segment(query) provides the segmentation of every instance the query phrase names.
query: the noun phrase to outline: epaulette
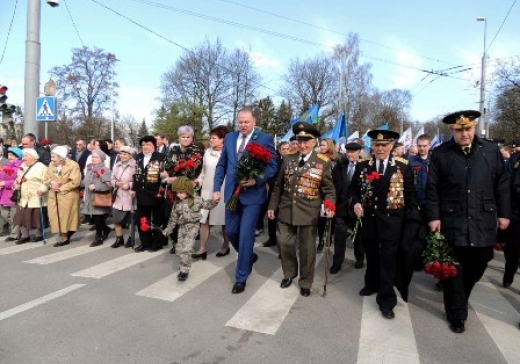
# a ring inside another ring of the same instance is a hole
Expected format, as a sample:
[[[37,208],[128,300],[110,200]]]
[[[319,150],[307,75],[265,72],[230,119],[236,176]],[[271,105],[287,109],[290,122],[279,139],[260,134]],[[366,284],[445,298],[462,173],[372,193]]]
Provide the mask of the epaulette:
[[[410,163],[409,162],[407,159],[397,156],[393,158],[395,159],[395,160],[400,162],[406,165]]]
[[[373,158],[371,157],[366,157],[359,160],[359,162],[362,162],[369,161]]]
[[[296,151],[290,151],[286,154],[289,155],[293,155],[299,153]]]
[[[330,159],[327,155],[320,153],[318,153],[317,156],[320,160],[321,159],[326,162],[330,161]]]

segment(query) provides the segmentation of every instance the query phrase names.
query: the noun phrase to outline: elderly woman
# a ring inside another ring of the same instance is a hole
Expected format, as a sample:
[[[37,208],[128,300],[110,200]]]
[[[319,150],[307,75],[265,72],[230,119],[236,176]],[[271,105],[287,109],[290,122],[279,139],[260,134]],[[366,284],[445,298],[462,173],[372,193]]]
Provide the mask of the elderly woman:
[[[67,146],[57,146],[51,150],[51,162],[45,176],[43,187],[38,191],[42,195],[48,193],[47,209],[52,233],[59,233],[61,239],[53,245],[58,247],[70,244],[70,237],[76,232],[79,227],[79,189],[81,182],[81,173],[78,163],[72,160],[67,158],[68,150]]]
[[[111,184],[115,191],[116,197],[112,207],[112,217],[114,224],[114,228],[116,236],[116,240],[111,247],[113,248],[117,248],[124,245],[123,228],[123,224],[130,218],[129,214],[132,209],[133,202],[133,198],[130,192],[132,187],[133,178],[135,173],[136,166],[136,162],[132,157],[132,149],[128,146],[122,146],[119,150],[119,161],[117,161],[112,172],[111,179]],[[131,247],[131,241],[130,237],[124,247]]]
[[[42,231],[43,227],[42,222],[44,218],[41,213],[46,205],[47,197],[39,195],[38,191],[44,189],[44,180],[48,167],[39,161],[39,156],[35,149],[31,148],[24,148],[22,151],[22,163],[18,170],[16,179],[13,185],[13,190],[19,190],[18,208],[14,217],[14,224],[20,226],[20,237],[16,244],[23,244],[29,242],[37,242],[43,240]],[[35,230],[34,237],[30,238],[29,233],[34,228]]]
[[[83,182],[85,188],[84,205],[82,211],[83,214],[91,216],[93,222],[95,227],[96,233],[94,241],[89,246],[94,247],[101,245],[107,238],[111,230],[106,224],[106,218],[111,210],[111,206],[103,207],[94,206],[94,196],[96,192],[106,193],[111,191],[111,170],[104,165],[107,155],[100,149],[93,149],[91,156],[91,163],[87,168]]]
[[[215,170],[221,154],[224,143],[224,136],[228,133],[228,129],[224,126],[218,126],[210,132],[210,138],[209,142],[210,146],[204,153],[202,171],[199,176],[194,182],[201,186],[200,195],[205,200],[212,199],[213,195],[213,189]],[[207,251],[206,246],[208,241],[211,226],[221,226],[224,239],[224,243],[216,256],[221,257],[230,254],[229,240],[224,230],[225,220],[225,205],[222,198],[217,206],[211,210],[202,210],[203,217],[201,221],[200,230],[200,247],[196,253],[192,254],[193,259],[201,259],[205,260],[207,256]]]
[[[196,179],[198,178],[202,170],[203,150],[194,143],[194,129],[190,126],[185,125],[178,128],[179,145],[176,145],[171,148],[168,156],[165,161],[164,170],[160,175],[166,185],[166,191],[171,190],[171,185],[176,178],[184,175],[194,182],[194,186],[197,187]],[[174,200],[173,196],[166,195],[165,203],[163,207],[165,219],[167,222],[169,219]],[[171,236],[174,245],[170,252],[173,254],[175,253],[175,245],[177,238],[177,230],[176,228]]]
[[[14,224],[13,219],[17,208],[15,203],[12,199],[13,191],[12,186],[16,178],[18,169],[22,163],[22,150],[17,147],[10,147],[8,150],[8,161],[2,168],[0,174],[0,222],[1,226],[7,226],[9,236],[7,237],[5,241],[13,241],[17,240],[19,230],[18,226]]]

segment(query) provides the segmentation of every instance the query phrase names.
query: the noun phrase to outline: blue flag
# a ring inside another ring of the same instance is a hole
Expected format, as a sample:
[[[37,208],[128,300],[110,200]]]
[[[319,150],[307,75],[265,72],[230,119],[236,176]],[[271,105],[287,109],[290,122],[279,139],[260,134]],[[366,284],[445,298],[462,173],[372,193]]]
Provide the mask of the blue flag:
[[[318,103],[316,103],[303,114],[302,113],[301,117],[294,121],[295,119],[291,120],[291,125],[293,125],[293,122],[301,121],[313,124],[318,124],[319,119],[318,115],[319,107]]]
[[[337,142],[342,138],[346,139],[347,137],[348,131],[348,127],[346,121],[345,113],[343,111],[338,118],[336,124],[332,130],[332,136],[331,138],[336,142]]]

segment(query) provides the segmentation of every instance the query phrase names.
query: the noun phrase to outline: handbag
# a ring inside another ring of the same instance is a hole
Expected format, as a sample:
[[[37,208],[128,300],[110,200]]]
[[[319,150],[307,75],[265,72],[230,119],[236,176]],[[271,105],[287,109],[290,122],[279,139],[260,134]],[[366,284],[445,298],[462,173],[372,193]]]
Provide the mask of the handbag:
[[[93,207],[100,208],[111,208],[112,206],[112,194],[110,190],[106,191],[94,191],[93,196],[93,204],[92,202]]]
[[[27,174],[34,164],[30,166],[29,166],[22,176],[20,180],[20,189],[16,190],[13,190],[13,193],[10,199],[11,199],[12,202],[18,203],[20,199],[21,195],[21,186],[23,182],[23,180],[26,174]]]

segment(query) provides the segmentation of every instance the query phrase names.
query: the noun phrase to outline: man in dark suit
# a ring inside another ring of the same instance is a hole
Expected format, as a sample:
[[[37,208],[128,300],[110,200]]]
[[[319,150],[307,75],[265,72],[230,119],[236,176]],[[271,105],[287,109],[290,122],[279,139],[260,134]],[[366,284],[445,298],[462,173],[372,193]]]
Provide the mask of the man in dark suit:
[[[353,143],[345,144],[346,157],[339,158],[332,172],[332,177],[336,193],[337,209],[334,221],[334,248],[333,263],[330,269],[330,274],[335,274],[339,272],[345,257],[347,234],[347,228],[354,225],[356,219],[349,204],[351,200],[349,189],[362,148],[361,144]],[[361,242],[361,235],[357,233],[354,243],[355,269],[361,269],[364,265],[364,251]]]
[[[364,288],[358,293],[362,296],[368,296],[377,293],[376,300],[384,317],[391,320],[395,317],[393,309],[397,303],[397,298],[394,287],[397,260],[396,253],[401,236],[407,210],[412,211],[418,211],[411,170],[406,159],[400,157],[392,156],[391,152],[395,142],[399,137],[398,133],[387,130],[372,130],[367,134],[372,139],[371,146],[374,151],[374,156],[357,164],[351,187],[354,210],[357,217],[362,217],[361,237],[366,254],[367,262]]]
[[[280,284],[280,288],[287,288],[292,284],[292,280],[298,275],[297,241],[298,233],[300,242],[299,249],[299,277],[300,294],[305,297],[309,296],[314,277],[316,258],[316,240],[318,223],[322,202],[325,201],[326,213],[329,219],[334,217],[336,197],[332,180],[330,159],[325,155],[314,151],[320,134],[314,125],[303,122],[297,122],[292,128],[298,142],[298,153],[290,154],[284,157],[280,171],[275,181],[268,208],[268,217],[273,220],[277,211],[279,238],[282,268],[284,277]]]
[[[83,178],[84,177],[84,173],[86,161],[88,157],[91,153],[86,147],[86,143],[84,139],[78,139],[75,144],[75,148],[72,153],[71,158],[73,160],[78,163],[82,177]]]
[[[213,200],[219,201],[221,197],[220,193],[221,187],[225,179],[224,198],[226,203],[233,194],[237,185],[241,184],[243,188],[239,196],[238,206],[234,211],[225,209],[226,232],[233,246],[238,252],[238,258],[235,276],[236,280],[231,293],[242,293],[245,289],[246,281],[252,270],[252,266],[258,257],[253,251],[255,239],[255,226],[261,209],[267,198],[266,183],[276,174],[277,166],[273,138],[268,134],[255,129],[256,120],[252,109],[243,109],[238,112],[238,125],[239,131],[228,133],[225,138],[223,150],[215,171]],[[246,147],[247,143],[256,143],[267,148],[272,155],[262,177],[252,178],[240,181],[235,180],[238,162],[247,152]]]

